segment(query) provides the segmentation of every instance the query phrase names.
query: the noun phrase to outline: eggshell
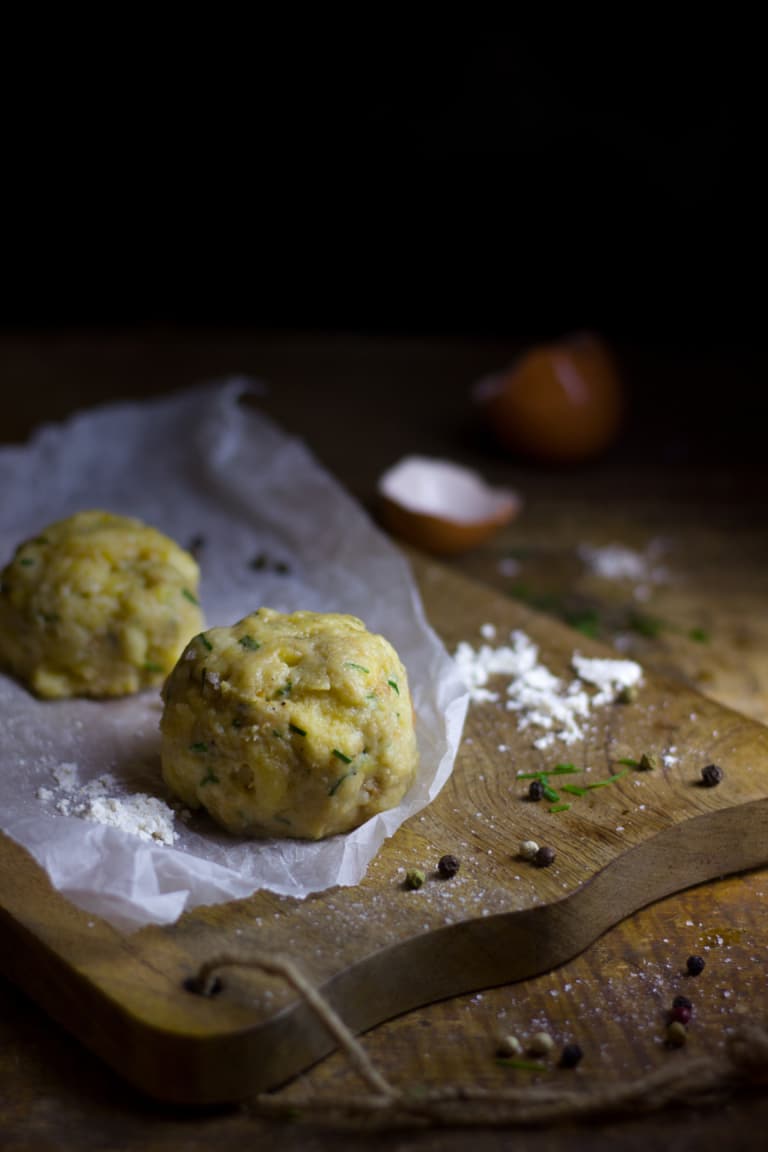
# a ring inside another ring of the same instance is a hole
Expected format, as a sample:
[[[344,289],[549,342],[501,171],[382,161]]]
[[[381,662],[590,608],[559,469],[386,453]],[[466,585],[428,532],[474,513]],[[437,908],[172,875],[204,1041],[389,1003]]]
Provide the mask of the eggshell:
[[[619,431],[624,405],[623,387],[613,356],[604,341],[594,334],[586,333],[556,342],[535,346],[523,354],[506,370],[482,381],[476,392],[476,399],[482,408],[489,428],[503,446],[517,453],[544,461],[570,463],[594,457],[607,448]]]
[[[404,457],[381,476],[378,487],[378,501],[380,517],[385,527],[394,535],[410,544],[436,555],[456,555],[478,546],[515,517],[523,505],[520,496],[510,489],[490,487],[476,472],[445,460],[419,456]]]

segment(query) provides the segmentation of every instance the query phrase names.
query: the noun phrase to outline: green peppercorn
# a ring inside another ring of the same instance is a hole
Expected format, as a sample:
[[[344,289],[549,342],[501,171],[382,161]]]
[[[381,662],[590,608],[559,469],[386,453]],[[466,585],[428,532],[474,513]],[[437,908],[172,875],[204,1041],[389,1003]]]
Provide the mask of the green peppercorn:
[[[687,1038],[687,1031],[684,1025],[679,1021],[675,1020],[669,1024],[666,1030],[665,1039],[668,1046],[675,1047],[680,1047],[686,1044]]]
[[[405,880],[405,887],[409,890],[415,890],[421,888],[424,884],[426,879],[425,874],[422,870],[414,868],[407,870]]]

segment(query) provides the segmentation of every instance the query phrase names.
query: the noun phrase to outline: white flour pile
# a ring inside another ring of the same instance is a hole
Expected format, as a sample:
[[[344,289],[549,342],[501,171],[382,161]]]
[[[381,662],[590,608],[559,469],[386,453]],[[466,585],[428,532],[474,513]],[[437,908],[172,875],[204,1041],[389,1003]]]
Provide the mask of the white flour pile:
[[[110,773],[106,773],[82,785],[78,785],[78,769],[75,763],[62,763],[52,770],[57,789],[41,787],[36,796],[44,803],[51,803],[55,809],[63,815],[74,816],[96,823],[114,827],[144,839],[171,846],[179,838],[174,825],[175,811],[160,798],[141,793],[119,796],[119,782]]]
[[[474,701],[499,701],[500,693],[485,687],[493,676],[508,677],[506,708],[518,714],[518,732],[533,728],[543,730],[543,734],[533,741],[537,749],[549,748],[556,739],[570,745],[585,737],[585,723],[593,710],[613,702],[622,690],[636,687],[642,681],[642,668],[634,661],[584,657],[575,651],[570,662],[578,676],[567,683],[553,674],[539,659],[539,648],[523,631],[515,630],[510,635],[511,645],[492,647],[488,642],[475,649],[467,642],[459,643],[454,659]],[[484,638],[489,641],[495,637],[495,627],[487,624],[480,630]]]

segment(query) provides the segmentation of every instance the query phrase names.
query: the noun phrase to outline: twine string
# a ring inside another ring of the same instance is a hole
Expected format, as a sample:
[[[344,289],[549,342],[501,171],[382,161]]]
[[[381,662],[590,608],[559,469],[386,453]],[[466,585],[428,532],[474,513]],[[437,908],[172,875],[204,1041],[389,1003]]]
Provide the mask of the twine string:
[[[246,1103],[254,1116],[311,1121],[366,1121],[377,1126],[397,1127],[409,1124],[470,1127],[548,1124],[611,1115],[619,1116],[657,1110],[674,1103],[700,1103],[720,1099],[737,1088],[768,1081],[768,1031],[759,1024],[744,1024],[730,1036],[722,1052],[676,1060],[632,1080],[586,1087],[582,1090],[545,1085],[513,1086],[487,1089],[471,1085],[443,1085],[409,1091],[389,1084],[344,1021],[289,956],[254,953],[245,958],[226,954],[202,964],[195,981],[197,992],[211,996],[217,984],[217,972],[228,967],[252,968],[283,977],[318,1016],[370,1091],[356,1095],[290,1095],[259,1093]]]

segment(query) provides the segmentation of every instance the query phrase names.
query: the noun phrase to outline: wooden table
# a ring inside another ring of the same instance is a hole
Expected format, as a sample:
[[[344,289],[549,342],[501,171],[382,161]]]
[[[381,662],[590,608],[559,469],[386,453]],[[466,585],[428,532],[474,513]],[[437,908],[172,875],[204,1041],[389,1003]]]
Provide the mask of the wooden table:
[[[40,420],[61,418],[76,407],[120,397],[147,396],[227,373],[247,373],[271,382],[264,407],[288,429],[306,438],[320,458],[364,504],[372,504],[376,477],[406,451],[447,455],[479,467],[490,478],[516,485],[527,501],[523,517],[481,549],[451,562],[457,570],[613,640],[619,631],[644,665],[679,677],[761,721],[768,721],[767,552],[763,507],[767,476],[758,456],[740,451],[758,440],[749,410],[744,427],[732,412],[718,422],[706,399],[695,407],[696,385],[756,369],[756,352],[638,347],[621,350],[635,401],[633,421],[612,453],[597,464],[565,474],[502,457],[481,434],[467,394],[473,379],[504,364],[517,349],[503,340],[426,341],[309,334],[130,332],[6,334],[0,339],[0,385],[4,399],[3,440],[21,440]],[[493,1061],[497,1033],[544,1027],[579,1030],[587,1054],[577,1076],[612,1083],[652,1068],[660,1050],[669,973],[692,951],[707,956],[713,977],[698,995],[689,1051],[717,1051],[728,1031],[744,1020],[768,1021],[766,974],[768,873],[761,871],[701,886],[647,908],[621,924],[568,964],[533,980],[438,1004],[378,1027],[363,1040],[372,1058],[394,1082],[499,1084],[507,1073]],[[332,1132],[300,1124],[276,1126],[237,1109],[199,1113],[161,1106],[138,1096],[8,984],[0,986],[0,1145],[11,1147],[201,1148],[232,1141],[252,1147],[359,1147],[362,1138],[376,1148],[507,1147],[523,1139],[528,1147],[545,1149],[622,1147],[761,1148],[768,1100],[759,1093],[746,1094],[714,1108],[677,1108],[622,1122],[510,1132]],[[620,542],[639,549],[658,537],[665,541],[665,562],[674,575],[639,606],[654,627],[627,628],[622,611],[633,589],[598,581],[579,563],[579,546]],[[288,1091],[354,1092],[358,1080],[338,1053],[308,1072]],[[373,440],[354,432],[374,420]]]

